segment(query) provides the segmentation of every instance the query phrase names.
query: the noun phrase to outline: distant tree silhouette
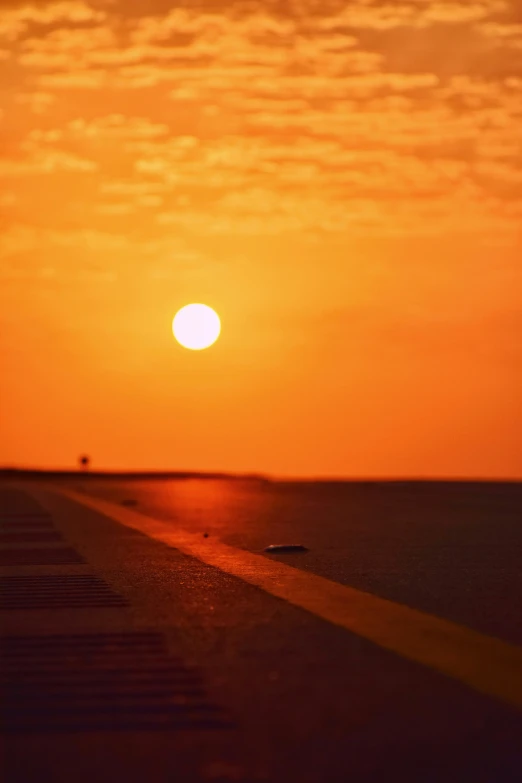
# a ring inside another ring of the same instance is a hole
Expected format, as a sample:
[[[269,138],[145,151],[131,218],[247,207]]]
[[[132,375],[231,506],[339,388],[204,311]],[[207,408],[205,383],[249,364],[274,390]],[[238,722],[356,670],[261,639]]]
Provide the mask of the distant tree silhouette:
[[[82,470],[86,471],[89,469],[90,463],[90,457],[87,455],[81,455],[79,458],[79,463]]]

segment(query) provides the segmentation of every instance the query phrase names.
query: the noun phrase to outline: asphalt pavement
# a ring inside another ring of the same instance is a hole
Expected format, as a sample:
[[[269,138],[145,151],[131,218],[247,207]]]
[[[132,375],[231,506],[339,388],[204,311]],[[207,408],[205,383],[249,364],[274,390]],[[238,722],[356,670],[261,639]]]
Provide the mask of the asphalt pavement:
[[[208,481],[176,482],[88,480],[80,477],[63,483],[24,485],[17,496],[0,489],[0,594],[2,765],[5,783],[41,781],[207,781],[365,781],[509,783],[522,779],[522,717],[516,697],[510,700],[505,675],[497,696],[480,689],[491,639],[505,655],[516,694],[522,641],[520,485],[318,484]],[[311,580],[312,591],[350,589],[387,600],[375,612],[405,617],[403,655],[371,640],[367,617],[332,622],[319,594],[314,602],[287,590],[291,575],[280,563]],[[473,668],[473,640],[481,666],[470,679],[454,661],[427,666],[426,655],[415,647],[406,607],[413,610],[411,626],[436,618],[450,621],[448,655],[451,659],[453,627],[468,643],[465,660]],[[275,556],[263,550],[273,543],[300,543],[309,551]],[[205,542],[206,550],[184,546],[183,531]],[[492,682],[501,682],[498,659],[491,657]],[[261,580],[253,573],[260,562]]]

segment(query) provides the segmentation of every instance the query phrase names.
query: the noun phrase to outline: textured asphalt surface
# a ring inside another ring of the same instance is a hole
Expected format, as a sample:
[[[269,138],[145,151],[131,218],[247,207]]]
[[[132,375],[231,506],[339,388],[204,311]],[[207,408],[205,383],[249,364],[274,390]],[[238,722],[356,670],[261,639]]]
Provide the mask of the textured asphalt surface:
[[[230,716],[230,726],[211,730],[191,727],[180,730],[4,734],[0,764],[6,783],[109,781],[266,781],[289,782],[400,781],[404,783],[509,783],[522,779],[522,721],[520,713],[457,682],[399,657],[237,579],[41,487],[31,492],[51,514],[54,527],[85,560],[85,564],[0,567],[0,576],[28,574],[96,574],[128,601],[128,606],[102,609],[48,609],[0,612],[0,636],[147,631],[163,634],[170,652],[199,673],[207,699]],[[68,487],[129,505],[142,512],[237,546],[257,553],[271,543],[303,543],[310,552],[284,556],[284,562],[519,644],[522,640],[521,485],[260,484],[255,482],[126,482],[83,480],[68,481]]]
[[[333,580],[469,626],[478,630],[522,645],[522,483],[347,483],[313,483],[217,481],[139,481],[131,483],[104,481],[68,482],[82,491],[120,503],[134,500],[136,510],[197,532],[206,532],[233,546],[260,553],[272,543],[301,543],[310,549],[308,553],[284,557],[286,562]]]

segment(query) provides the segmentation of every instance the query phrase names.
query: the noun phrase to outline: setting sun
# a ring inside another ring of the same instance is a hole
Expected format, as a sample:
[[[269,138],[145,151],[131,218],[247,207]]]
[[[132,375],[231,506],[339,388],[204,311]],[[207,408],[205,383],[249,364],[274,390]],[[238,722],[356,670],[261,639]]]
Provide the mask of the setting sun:
[[[183,347],[192,350],[201,350],[210,347],[217,339],[220,333],[221,327],[219,316],[212,308],[203,304],[189,304],[180,309],[174,318],[172,327],[175,338]]]

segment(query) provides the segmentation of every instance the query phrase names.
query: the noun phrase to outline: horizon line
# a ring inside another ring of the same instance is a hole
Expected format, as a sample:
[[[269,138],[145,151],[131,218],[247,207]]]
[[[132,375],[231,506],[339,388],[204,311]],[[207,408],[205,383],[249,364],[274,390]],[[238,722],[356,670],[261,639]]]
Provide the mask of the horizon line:
[[[236,471],[191,470],[171,469],[162,470],[154,469],[145,470],[135,469],[113,469],[83,470],[76,468],[36,468],[5,466],[0,466],[0,478],[16,476],[21,478],[34,476],[43,477],[106,478],[161,478],[184,479],[196,478],[203,479],[221,479],[252,480],[272,482],[282,481],[293,482],[329,482],[374,483],[378,482],[397,483],[522,483],[522,477],[460,476],[426,475],[329,475],[306,475],[302,476],[288,475],[274,475],[253,471],[242,472]]]

